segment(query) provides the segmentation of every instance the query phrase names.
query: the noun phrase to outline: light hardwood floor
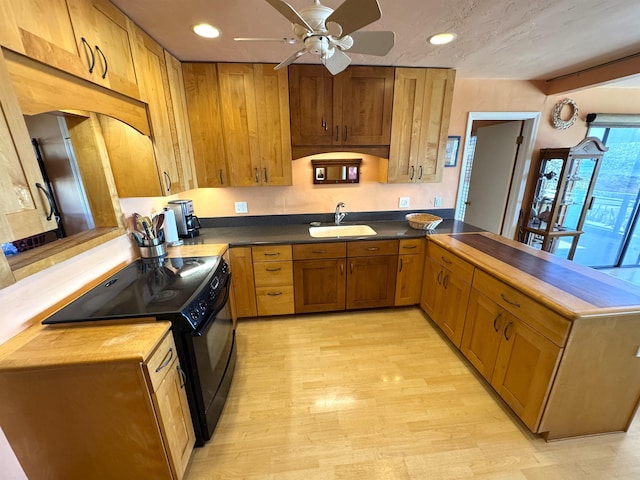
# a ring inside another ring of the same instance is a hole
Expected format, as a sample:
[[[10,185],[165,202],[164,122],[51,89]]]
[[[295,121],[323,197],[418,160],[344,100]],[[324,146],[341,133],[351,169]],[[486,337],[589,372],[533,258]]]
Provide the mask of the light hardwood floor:
[[[240,321],[237,332],[238,363],[229,398],[211,442],[194,451],[185,478],[189,480],[220,479],[307,479],[526,479],[531,480],[640,479],[640,418],[636,418],[629,432],[548,443],[527,431],[418,308],[397,309],[284,317]]]

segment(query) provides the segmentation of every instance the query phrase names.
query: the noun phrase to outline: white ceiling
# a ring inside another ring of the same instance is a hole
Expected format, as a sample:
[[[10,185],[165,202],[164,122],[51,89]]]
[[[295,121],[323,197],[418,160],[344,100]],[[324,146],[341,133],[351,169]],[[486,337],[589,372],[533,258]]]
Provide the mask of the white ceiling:
[[[598,65],[640,52],[640,0],[379,0],[383,18],[362,30],[393,30],[396,34],[396,44],[386,57],[378,57],[349,54],[354,64],[437,67],[456,68],[458,77],[504,79],[549,79]],[[235,43],[233,37],[293,37],[290,22],[264,0],[111,0],[150,35],[182,61],[281,62],[301,47],[274,42]],[[219,28],[223,34],[218,39],[204,40],[191,32],[190,25],[205,21]],[[454,43],[439,47],[426,44],[427,36],[444,31],[455,32],[459,37]],[[313,4],[313,0],[288,0],[296,10]],[[297,61],[303,63],[319,63],[316,57],[305,55]],[[323,0],[324,5],[336,9],[343,0]],[[628,85],[639,84],[638,77]]]

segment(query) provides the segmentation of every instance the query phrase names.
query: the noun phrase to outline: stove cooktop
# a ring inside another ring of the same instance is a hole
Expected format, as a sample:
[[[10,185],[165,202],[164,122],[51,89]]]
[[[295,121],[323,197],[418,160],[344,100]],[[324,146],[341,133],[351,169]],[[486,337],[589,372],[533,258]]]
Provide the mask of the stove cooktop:
[[[107,319],[155,316],[161,319],[185,311],[190,304],[214,274],[221,260],[219,256],[171,258],[148,260],[139,260],[125,267],[42,322],[48,324],[76,322]]]

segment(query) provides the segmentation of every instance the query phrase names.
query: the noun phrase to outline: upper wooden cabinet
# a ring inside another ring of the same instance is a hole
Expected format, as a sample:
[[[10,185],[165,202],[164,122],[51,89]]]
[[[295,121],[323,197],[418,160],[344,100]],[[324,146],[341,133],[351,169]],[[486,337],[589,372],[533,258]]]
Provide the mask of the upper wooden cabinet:
[[[134,67],[130,43],[130,22],[124,14],[109,2],[105,0],[22,0],[18,2],[9,0],[0,0],[0,10],[3,14],[0,19],[0,44],[7,48],[69,73],[135,98],[139,97],[136,72]]]
[[[291,142],[289,120],[288,81],[286,70],[274,71],[273,65],[253,64],[217,64],[220,93],[223,135],[230,186],[251,186],[292,185],[291,161]]]
[[[45,232],[56,228],[54,216],[48,216],[50,209],[46,194],[37,185],[44,185],[42,177],[30,140],[26,125],[22,116],[16,95],[13,89],[2,51],[0,49],[0,243],[11,241]],[[6,283],[0,277],[0,284]]]
[[[229,186],[229,180],[226,167],[218,82],[218,76],[216,64],[210,63],[183,63],[182,68],[184,80],[188,117],[190,127],[197,180],[200,187],[218,187]]]
[[[292,145],[297,146],[365,146],[388,145],[390,140],[394,74],[394,69],[389,67],[377,67],[351,66],[337,76],[330,76],[323,65],[293,65],[289,67],[290,89]]]
[[[455,76],[455,70],[442,69],[396,68],[393,102],[393,113],[389,159],[380,162],[379,181],[385,183],[420,183],[441,181],[451,109]]]

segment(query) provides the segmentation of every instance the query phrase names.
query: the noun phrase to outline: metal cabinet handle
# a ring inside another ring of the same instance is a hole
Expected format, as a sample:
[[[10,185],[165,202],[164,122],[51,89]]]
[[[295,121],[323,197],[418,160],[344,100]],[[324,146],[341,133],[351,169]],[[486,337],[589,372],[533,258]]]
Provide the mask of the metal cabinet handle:
[[[259,172],[258,168],[254,168],[254,170],[255,176],[254,174],[255,179],[255,183],[259,183]]]
[[[268,252],[265,252],[264,255],[267,256],[279,256],[280,254],[280,252],[276,252],[272,253]]]
[[[443,280],[442,284],[444,289],[447,289],[448,283],[448,279],[449,277],[447,273],[443,279]]]
[[[266,271],[269,272],[276,272],[281,270],[281,268],[279,267],[277,268],[266,268]]]
[[[417,245],[406,245],[401,248],[405,249],[413,249],[417,248]]]
[[[500,312],[495,318],[493,322],[493,327],[496,333],[497,332],[499,331],[499,327],[497,326],[497,322],[500,318],[502,315]]]
[[[108,65],[107,58],[99,47],[100,46],[96,45],[95,48],[98,53],[102,56],[104,63],[104,67],[103,74],[100,76],[104,79],[105,79],[108,71]]]
[[[452,264],[452,261],[443,256],[441,256],[442,261],[447,264]]]
[[[418,180],[421,180],[422,179],[423,171],[423,167],[421,164],[419,167],[419,171]]]
[[[441,269],[440,271],[437,278],[437,282],[440,286],[442,284],[441,281],[441,277],[444,272]]]
[[[165,357],[165,359],[160,366],[157,367],[155,371],[158,372],[170,364],[173,358],[173,348],[170,348],[168,352]]]
[[[353,273],[353,269],[354,267],[353,262],[350,262],[350,271],[351,275]]]
[[[264,171],[264,182],[267,183],[268,183],[268,180],[267,169],[265,166]]]
[[[186,378],[186,374],[183,370],[179,364],[176,367],[177,370],[181,377],[182,381],[181,385],[180,386],[181,389],[185,387],[187,379]]]
[[[324,254],[328,252],[325,250],[315,250],[311,252],[314,254]]]
[[[503,332],[505,340],[508,341],[510,340],[510,336],[509,338],[508,333],[509,328],[513,325],[513,322],[511,320],[506,326]]]
[[[81,41],[85,46],[85,50],[89,52],[91,56],[91,62],[88,71],[90,73],[92,73],[95,66],[95,56],[93,52],[93,50],[87,41],[84,37],[81,37]]]
[[[369,247],[365,249],[368,251],[377,251],[381,249],[378,247]]]
[[[347,141],[348,137],[348,128],[345,124],[344,129],[344,141]]]
[[[220,184],[224,184],[223,179],[223,172],[221,168],[219,171],[219,174]]]
[[[400,258],[399,272],[401,272],[403,268],[403,260],[404,259]]]
[[[411,166],[411,169],[410,180],[413,180],[415,172],[415,167],[413,166]]]
[[[518,303],[512,301],[507,298],[506,297],[505,295],[501,293],[500,296],[503,300],[511,305],[519,308],[521,305]]]
[[[341,263],[340,266],[340,274],[341,276],[344,275],[344,263]]]
[[[279,296],[283,294],[282,292],[268,292],[267,295],[272,296]]]
[[[164,176],[166,180],[165,184],[167,193],[168,192],[170,192],[172,184],[171,179],[169,175],[166,171],[163,171]]]
[[[339,139],[339,126],[336,126],[336,136],[335,140],[338,141]]]
[[[38,182],[34,185],[44,193],[48,201],[49,205],[49,212],[46,218],[49,222],[52,219],[54,211],[54,208],[53,199],[50,193]]]

